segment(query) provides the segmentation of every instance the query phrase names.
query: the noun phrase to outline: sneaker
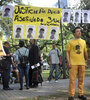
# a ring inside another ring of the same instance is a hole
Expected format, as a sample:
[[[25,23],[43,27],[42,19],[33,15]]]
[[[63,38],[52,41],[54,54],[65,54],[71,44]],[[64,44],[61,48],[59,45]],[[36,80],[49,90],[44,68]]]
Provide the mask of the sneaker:
[[[77,97],[82,100],[87,100],[87,98],[83,95]]]
[[[56,84],[58,81],[59,80],[55,80]]]
[[[68,100],[74,100],[74,97],[68,97]]]
[[[23,88],[18,89],[21,90],[23,90]]]
[[[9,87],[7,88],[2,88],[5,90],[13,90],[13,89]]]
[[[26,87],[26,89],[29,89],[29,87]]]
[[[48,83],[51,81],[46,81]]]

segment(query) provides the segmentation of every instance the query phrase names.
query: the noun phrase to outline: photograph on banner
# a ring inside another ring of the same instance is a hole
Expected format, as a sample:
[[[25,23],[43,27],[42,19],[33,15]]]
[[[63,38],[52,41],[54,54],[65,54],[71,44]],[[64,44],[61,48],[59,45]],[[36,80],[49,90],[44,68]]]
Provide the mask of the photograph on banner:
[[[46,39],[47,33],[47,26],[43,26],[39,25],[38,27],[37,36],[38,39]]]
[[[73,10],[73,22],[76,23],[81,23],[81,10]]]
[[[5,56],[6,54],[3,48],[3,45],[1,40],[0,43],[0,56]]]
[[[82,10],[82,23],[90,23],[90,12],[89,14],[90,11],[88,10]]]
[[[26,38],[27,38],[30,39],[28,38],[34,39],[35,37],[36,26],[34,25],[26,25],[26,35],[25,33]]]
[[[13,17],[13,13],[14,7],[10,5],[6,6],[4,4],[2,11],[2,17],[7,17],[12,18]]]
[[[70,23],[71,14],[71,10],[69,9],[62,9],[62,23]]]
[[[49,32],[49,40],[57,40],[58,39],[59,27],[52,27],[51,25]]]
[[[16,24],[15,26],[14,24],[14,38],[19,39],[23,39],[24,37],[24,25],[20,25]]]

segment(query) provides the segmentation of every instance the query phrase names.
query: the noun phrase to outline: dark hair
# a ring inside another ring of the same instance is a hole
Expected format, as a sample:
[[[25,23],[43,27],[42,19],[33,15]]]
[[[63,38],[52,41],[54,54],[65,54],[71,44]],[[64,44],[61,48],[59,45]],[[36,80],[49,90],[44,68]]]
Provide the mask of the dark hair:
[[[51,32],[56,32],[55,28],[54,30],[53,28]]]
[[[15,30],[21,30],[21,28],[19,27]]]
[[[75,27],[75,30],[74,28],[73,32],[74,34],[77,29],[82,29],[79,27]]]
[[[7,40],[5,43],[4,41],[4,45],[8,44],[9,46],[9,42]]]
[[[33,28],[29,28],[28,30],[33,30]]]
[[[41,27],[40,31],[44,31],[43,27],[42,29]]]
[[[84,13],[84,15],[89,15],[86,13]]]
[[[78,11],[77,13],[76,11],[75,15],[79,15]]]
[[[8,10],[10,11],[10,8],[6,8],[5,11]]]
[[[19,41],[19,46],[22,47],[24,46],[24,41],[22,40]]]
[[[68,14],[68,12],[63,13],[66,14]]]

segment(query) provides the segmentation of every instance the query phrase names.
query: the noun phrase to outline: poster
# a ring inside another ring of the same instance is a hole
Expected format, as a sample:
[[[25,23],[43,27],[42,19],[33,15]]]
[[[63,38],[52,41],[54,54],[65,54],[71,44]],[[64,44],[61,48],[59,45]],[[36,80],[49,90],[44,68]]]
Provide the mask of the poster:
[[[24,35],[24,25],[19,25],[15,24],[14,27],[14,38],[21,39],[23,39]]]
[[[52,27],[51,25],[49,32],[49,40],[57,40],[58,36],[59,28],[57,27]]]
[[[35,33],[36,27],[35,25],[26,25],[26,38],[33,39],[35,37]]]
[[[73,22],[76,23],[81,23],[81,10],[73,10]]]
[[[71,14],[71,10],[69,9],[63,9],[62,12],[62,23],[70,23]]]
[[[4,5],[2,11],[2,17],[7,17],[12,18],[13,16],[13,10],[14,10],[13,6],[7,5],[9,6]]]
[[[82,10],[82,23],[90,23],[90,12],[89,14],[90,11],[88,10]]]
[[[47,26],[38,26],[37,37],[40,39],[45,39],[47,35]]]
[[[60,20],[62,11],[61,8],[50,8],[40,7],[24,6],[20,6],[16,5],[14,8],[13,17],[13,31],[12,38],[21,39],[31,39],[29,38],[38,39],[43,39],[47,40],[49,39],[50,27],[56,27],[57,33],[58,31],[56,38],[57,36],[56,40],[57,38],[58,40],[59,34],[60,29],[59,32],[57,29],[61,28],[60,27]],[[17,30],[16,31],[17,27],[19,27],[18,32],[19,30],[18,35],[19,36],[16,36]]]
[[[0,41],[0,56],[5,56],[6,55],[3,48],[2,41]]]

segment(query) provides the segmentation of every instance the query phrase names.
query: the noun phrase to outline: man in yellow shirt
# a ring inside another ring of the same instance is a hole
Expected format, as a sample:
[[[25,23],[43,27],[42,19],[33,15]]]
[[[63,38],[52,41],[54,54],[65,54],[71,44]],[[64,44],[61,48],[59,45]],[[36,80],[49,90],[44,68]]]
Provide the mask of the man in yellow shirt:
[[[67,43],[66,52],[67,63],[69,68],[69,80],[70,78],[69,83],[69,91],[68,89],[69,95],[68,100],[74,100],[75,88],[75,80],[77,76],[77,72],[78,74],[78,98],[81,100],[87,100],[87,99],[83,94],[83,87],[85,71],[85,57],[89,65],[87,50],[86,45],[86,44],[85,40],[84,40],[80,38],[81,36],[81,31],[79,27],[76,27],[74,30],[74,36],[75,38],[71,40]]]

